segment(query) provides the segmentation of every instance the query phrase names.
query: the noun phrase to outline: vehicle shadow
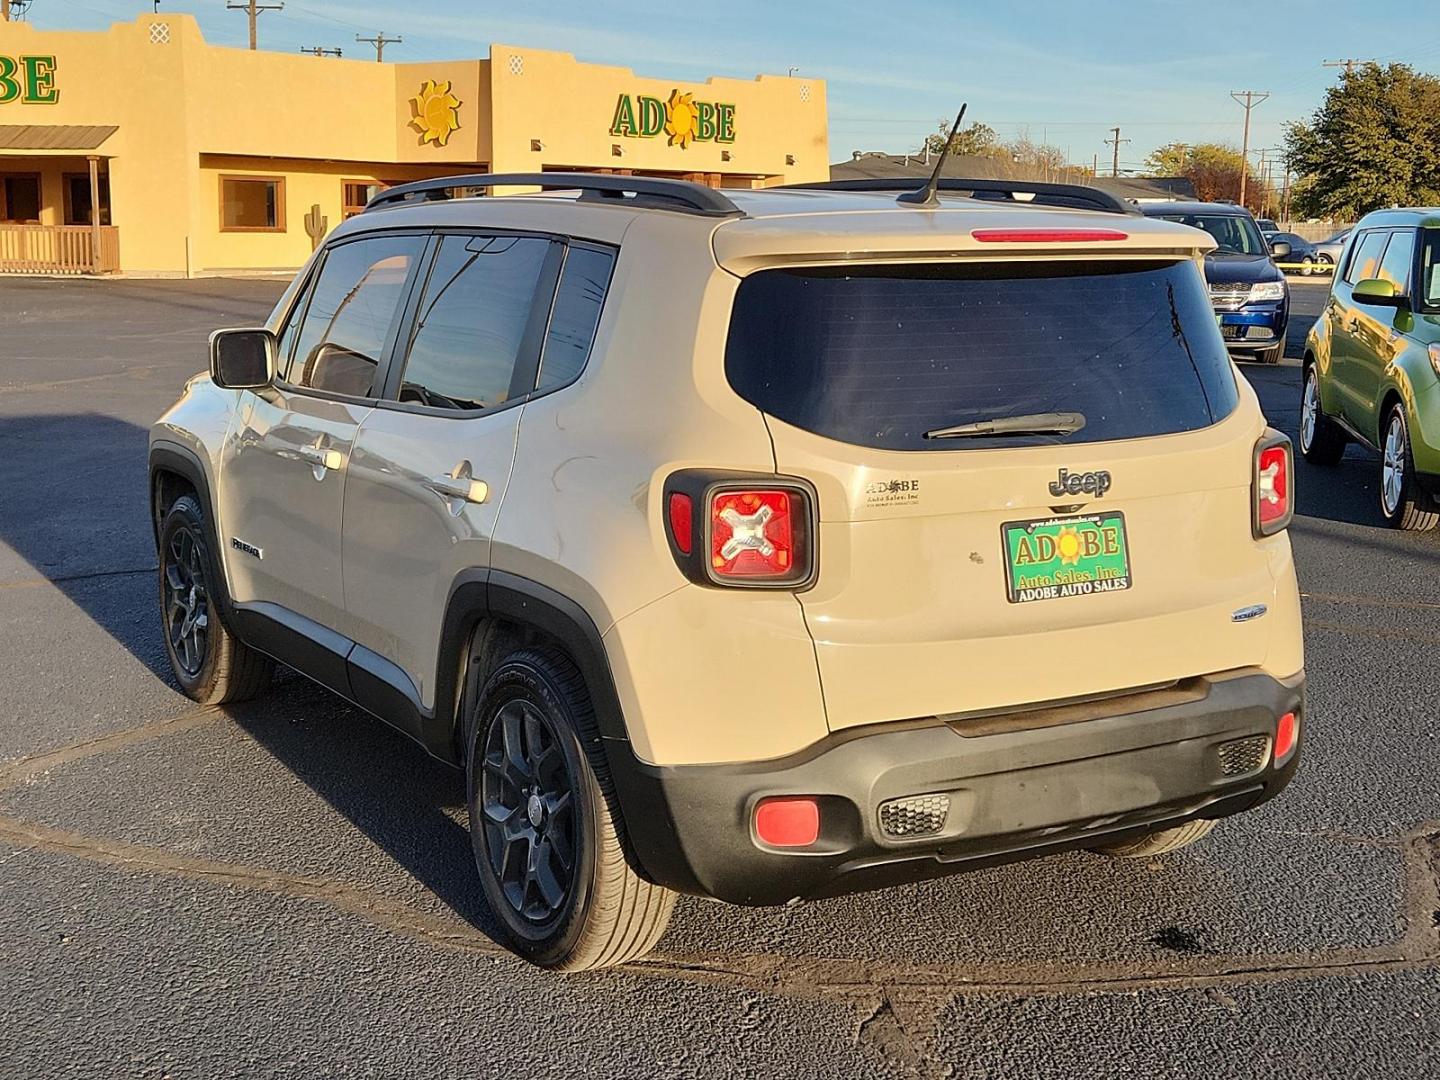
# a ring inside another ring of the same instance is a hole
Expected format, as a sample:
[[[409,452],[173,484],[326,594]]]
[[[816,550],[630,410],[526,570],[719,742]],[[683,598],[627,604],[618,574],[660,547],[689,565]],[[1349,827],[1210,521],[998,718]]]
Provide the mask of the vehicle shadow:
[[[0,415],[0,540],[157,677],[178,690],[170,671],[157,606],[153,531],[148,516],[147,431],[134,424],[101,414]],[[494,938],[496,925],[477,882],[464,814],[464,775],[436,761],[404,737],[294,673],[280,667],[275,688],[255,701],[226,708],[236,722],[292,773],[467,922]],[[23,569],[18,582],[5,573],[5,552],[0,547],[0,583],[26,585]],[[328,718],[330,723],[285,722],[285,717]]]

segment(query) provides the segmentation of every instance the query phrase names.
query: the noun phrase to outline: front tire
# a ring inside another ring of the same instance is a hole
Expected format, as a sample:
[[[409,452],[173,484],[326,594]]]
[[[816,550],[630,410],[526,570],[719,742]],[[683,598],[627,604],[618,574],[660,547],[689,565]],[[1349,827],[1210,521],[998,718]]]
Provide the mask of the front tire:
[[[1348,440],[1344,432],[1336,422],[1324,414],[1318,384],[1318,371],[1312,362],[1306,369],[1302,392],[1302,404],[1300,426],[1300,447],[1302,455],[1307,462],[1324,466],[1333,466],[1339,463]]]
[[[660,939],[674,910],[675,893],[642,879],[628,864],[622,842],[623,825],[583,678],[568,656],[550,649],[525,649],[502,661],[479,694],[467,754],[468,794],[472,847],[485,896],[511,947],[524,958],[547,969],[575,971],[618,965],[645,955]]]
[[[1127,842],[1098,846],[1089,850],[1095,853],[1117,858],[1135,859],[1148,858],[1166,854],[1190,845],[1209,835],[1216,825],[1215,819],[1197,819],[1183,825],[1158,831]]]
[[[205,539],[204,512],[194,495],[184,495],[175,501],[161,523],[159,543],[159,597],[166,650],[176,680],[187,695],[201,704],[214,705],[243,701],[263,691],[269,684],[273,669],[272,661],[244,645],[225,625],[214,599],[215,565]]]
[[[1440,521],[1440,510],[1430,496],[1421,489],[1415,475],[1408,437],[1408,426],[1403,405],[1396,403],[1387,416],[1381,448],[1381,472],[1380,503],[1383,516],[1391,526],[1408,531],[1426,531],[1434,528]]]

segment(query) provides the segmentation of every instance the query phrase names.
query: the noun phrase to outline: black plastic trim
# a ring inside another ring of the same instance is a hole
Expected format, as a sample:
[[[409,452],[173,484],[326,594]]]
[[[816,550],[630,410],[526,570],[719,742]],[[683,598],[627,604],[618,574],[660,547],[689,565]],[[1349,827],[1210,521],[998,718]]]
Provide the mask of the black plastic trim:
[[[168,441],[157,441],[150,446],[148,460],[152,529],[158,553],[161,512],[157,474],[166,471],[182,478],[193,487],[205,510],[202,527],[212,559],[210,592],[220,606],[222,617],[228,620],[233,611],[225,569],[224,554],[216,528],[216,516],[208,478],[200,458],[188,447]]]
[[[350,700],[355,700],[348,675],[347,658],[354,644],[350,639],[284,606],[266,601],[234,605],[234,623],[237,634],[246,644],[294,668],[314,681]]]
[[[940,193],[964,194],[974,198],[1008,201],[1020,206],[1041,206],[1094,210],[1139,217],[1140,211],[1112,195],[1096,188],[1081,185],[1012,180],[948,177],[941,177],[938,183]],[[783,185],[770,190],[812,190],[878,192],[902,192],[923,190],[927,182],[921,177],[896,177],[892,178],[863,178]],[[1015,194],[1031,194],[1034,199],[1022,200],[1014,198]]]
[[[365,213],[392,206],[415,202],[449,200],[456,189],[501,186],[523,186],[554,190],[579,190],[586,201],[602,201],[718,217],[742,215],[741,209],[728,198],[712,188],[684,180],[648,177],[633,177],[586,173],[541,172],[535,173],[467,174],[430,179],[395,186],[377,193],[366,206]]]
[[[1252,518],[1252,534],[1257,539],[1274,535],[1289,527],[1293,520],[1295,500],[1294,482],[1295,454],[1289,437],[1276,429],[1268,428],[1255,445],[1252,457],[1252,481],[1251,496]],[[1287,494],[1287,512],[1280,520],[1262,525],[1259,518],[1259,463],[1262,452],[1273,447],[1284,447],[1287,453],[1288,461],[1286,480],[1289,490]]]

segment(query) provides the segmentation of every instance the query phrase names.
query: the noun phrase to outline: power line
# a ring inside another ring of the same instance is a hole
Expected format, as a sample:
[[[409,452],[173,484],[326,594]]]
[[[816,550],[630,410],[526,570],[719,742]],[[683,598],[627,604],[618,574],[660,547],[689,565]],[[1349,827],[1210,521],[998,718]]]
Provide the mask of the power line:
[[[257,21],[259,14],[265,11],[279,11],[284,9],[284,3],[263,4],[253,0],[244,0],[244,2],[234,2],[234,0],[227,0],[227,10],[235,10],[244,11],[248,14],[249,30],[249,47],[252,51],[257,49]]]
[[[1238,103],[1242,105],[1245,111],[1241,157],[1241,173],[1238,202],[1241,206],[1245,206],[1245,200],[1248,166],[1248,146],[1250,130],[1250,114],[1252,109],[1270,96],[1269,92],[1247,90],[1230,92],[1230,96]]]
[[[1336,60],[1323,60],[1320,66],[1324,68],[1344,68],[1346,75],[1352,74],[1355,66],[1365,64],[1377,63],[1375,58],[1364,59],[1360,58],[1344,58]]]
[[[1118,125],[1109,129],[1114,137],[1103,140],[1107,145],[1112,145],[1112,176],[1119,177],[1119,148],[1122,143],[1129,143],[1133,140],[1120,138],[1121,129]]]
[[[372,44],[376,50],[376,62],[383,62],[383,54],[386,44],[399,43],[403,41],[402,37],[387,38],[382,30],[376,37],[364,37],[356,34],[356,42]]]
[[[341,58],[343,54],[341,48],[337,47],[333,48],[329,48],[317,46],[310,47],[300,47],[299,52],[310,55],[317,56],[332,56],[337,58]]]

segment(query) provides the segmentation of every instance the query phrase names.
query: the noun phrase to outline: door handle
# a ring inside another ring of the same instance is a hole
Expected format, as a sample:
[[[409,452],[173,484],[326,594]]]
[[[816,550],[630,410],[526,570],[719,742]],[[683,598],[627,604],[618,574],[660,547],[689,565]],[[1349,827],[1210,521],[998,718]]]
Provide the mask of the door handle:
[[[452,502],[451,511],[458,514],[462,503],[482,504],[488,500],[489,492],[488,484],[484,480],[474,479],[471,475],[471,466],[467,460],[459,464],[450,473],[432,477],[424,481],[424,486],[437,495]]]
[[[338,470],[343,466],[344,458],[340,451],[332,449],[325,449],[318,447],[305,446],[298,448],[298,455],[319,470]]]

